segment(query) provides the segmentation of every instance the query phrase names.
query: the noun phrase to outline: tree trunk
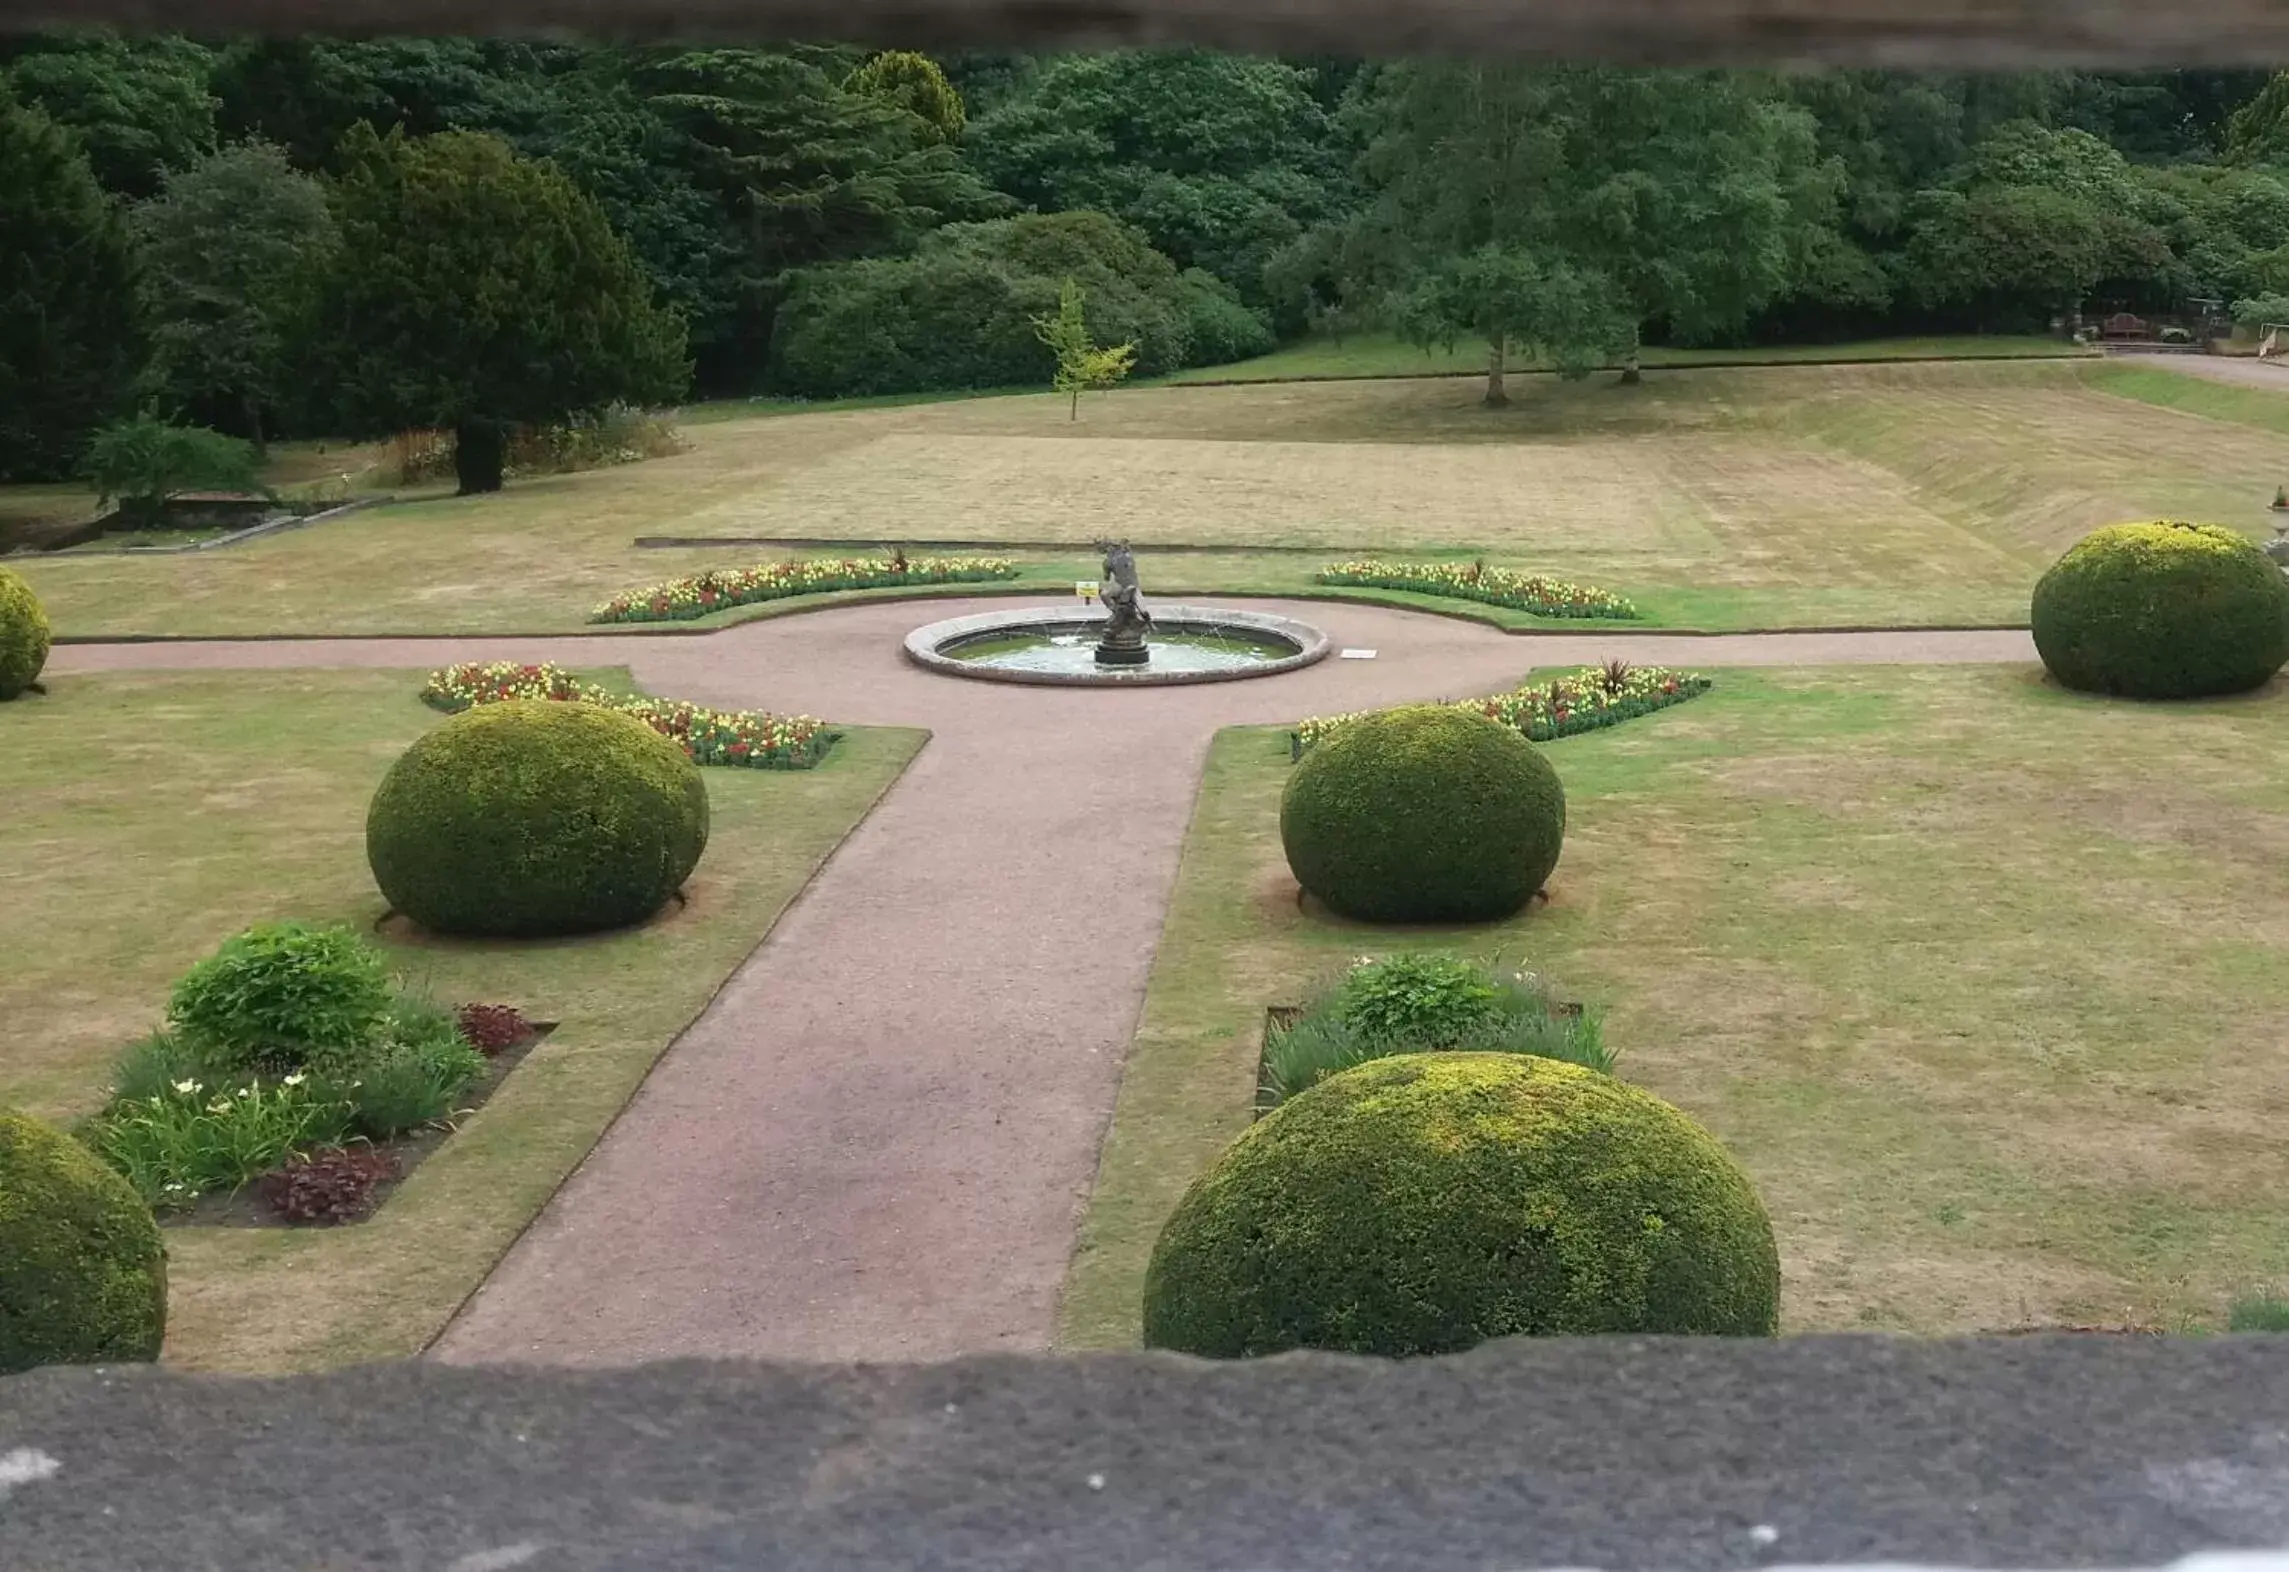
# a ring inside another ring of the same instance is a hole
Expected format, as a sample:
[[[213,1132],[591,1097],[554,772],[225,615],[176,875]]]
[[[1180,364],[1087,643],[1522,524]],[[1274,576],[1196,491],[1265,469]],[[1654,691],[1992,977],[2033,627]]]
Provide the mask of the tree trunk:
[[[459,496],[496,492],[502,489],[506,452],[506,429],[500,423],[488,420],[475,419],[459,422],[455,429],[456,440],[454,460]]]
[[[256,396],[250,393],[242,396],[244,412],[257,458],[262,461],[267,459],[267,441],[263,423],[261,400]]]
[[[1638,385],[1642,380],[1639,349],[1634,346],[1626,353],[1620,381],[1624,385]]]
[[[1078,408],[1079,386],[1070,389],[1070,397],[1069,422],[1077,422]]]
[[[1506,357],[1506,335],[1497,335],[1489,340],[1488,381],[1483,403],[1489,407],[1503,407],[1509,403],[1505,383]]]

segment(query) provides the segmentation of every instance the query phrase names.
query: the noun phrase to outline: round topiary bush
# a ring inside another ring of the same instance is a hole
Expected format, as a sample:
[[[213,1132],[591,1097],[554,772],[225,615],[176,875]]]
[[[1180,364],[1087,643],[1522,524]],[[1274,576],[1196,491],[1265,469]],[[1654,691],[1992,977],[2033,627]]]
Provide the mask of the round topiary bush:
[[[16,698],[35,682],[44,665],[52,644],[52,630],[41,604],[27,582],[13,571],[0,566],[0,702]]]
[[[367,825],[368,858],[380,890],[397,911],[433,932],[456,935],[530,937],[577,934],[627,926],[650,917],[675,894],[700,860],[710,828],[707,792],[698,770],[677,744],[631,716],[583,703],[515,700],[482,705],[455,716],[413,744],[387,774],[371,804]]]
[[[2260,686],[2289,659],[2289,578],[2255,545],[2234,530],[2164,521],[2114,526],[2090,534],[2065,554],[2038,582],[2030,607],[2033,637],[2045,665],[2063,685],[2079,690],[2134,698],[2179,699],[2238,693]]]
[[[1454,1352],[1490,1338],[1523,1334],[1665,1333],[1766,1335],[1776,1331],[1780,1271],[1770,1222],[1747,1177],[1714,1138],[1673,1107],[1626,1083],[1578,1066],[1513,1054],[1437,1053],[1381,1059],[1331,1077],[1264,1116],[1188,1191],[1159,1237],[1148,1271],[1142,1311],[1146,1344],[1211,1357],[1246,1357],[1303,1347],[1392,1356]]]
[[[0,1111],[0,1376],[44,1365],[156,1360],[166,1324],[165,1252],[153,1216],[127,1183],[72,1137],[29,1117]]]
[[[1296,766],[1282,799],[1281,834],[1290,868],[1303,887],[1340,915],[1371,922],[1451,922],[1495,920],[1516,913],[1543,885],[1559,859],[1566,824],[1563,785],[1546,758],[1517,732],[1469,709],[1427,704],[1364,716],[1330,731]]]

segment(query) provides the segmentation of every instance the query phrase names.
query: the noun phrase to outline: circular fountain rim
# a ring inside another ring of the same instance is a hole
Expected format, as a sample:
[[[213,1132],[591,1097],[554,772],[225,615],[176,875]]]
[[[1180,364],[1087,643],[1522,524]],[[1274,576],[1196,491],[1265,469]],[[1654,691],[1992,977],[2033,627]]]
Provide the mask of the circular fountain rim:
[[[1294,654],[1258,664],[1218,670],[1174,671],[1142,667],[1100,666],[1086,672],[1052,672],[987,666],[941,653],[947,645],[995,633],[1037,633],[1047,636],[1103,627],[1108,618],[1100,608],[1087,611],[1058,607],[1010,608],[949,619],[915,629],[903,640],[907,659],[929,670],[972,680],[1064,687],[1128,687],[1165,686],[1258,679],[1300,669],[1325,659],[1332,647],[1329,635],[1311,624],[1268,613],[1193,605],[1169,605],[1153,609],[1154,627],[1173,632],[1231,629],[1265,635],[1297,646]]]

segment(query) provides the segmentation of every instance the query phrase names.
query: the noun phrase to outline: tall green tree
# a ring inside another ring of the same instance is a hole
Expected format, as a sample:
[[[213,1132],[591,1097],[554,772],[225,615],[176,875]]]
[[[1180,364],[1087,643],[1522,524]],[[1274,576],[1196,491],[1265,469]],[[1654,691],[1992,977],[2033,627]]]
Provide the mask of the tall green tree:
[[[640,55],[628,70],[631,88],[678,140],[677,164],[715,208],[721,241],[712,288],[725,305],[699,349],[702,383],[719,388],[753,386],[767,359],[771,318],[795,268],[905,250],[940,224],[995,217],[1011,207],[966,168],[953,148],[933,139],[916,115],[873,96],[848,90],[820,63],[788,53],[752,50],[665,48]]]
[[[1979,325],[2043,330],[2055,316],[2074,320],[2093,291],[2102,287],[2164,306],[2185,290],[2186,278],[2162,232],[2146,216],[2155,206],[2151,191],[2117,150],[2089,132],[2019,120],[1998,127],[1972,149],[1955,184],[1916,198],[1910,239],[1895,263],[1907,296],[1929,307],[1971,309]]]
[[[360,122],[417,136],[449,130],[485,130],[512,137],[530,132],[552,106],[552,68],[577,65],[593,52],[575,48],[548,48],[506,41],[453,38],[386,38],[380,39],[260,38],[236,41],[221,51],[212,77],[221,131],[230,137],[267,140],[284,148],[297,166],[310,171],[331,168],[343,137]]]
[[[1314,93],[1314,74],[1280,62],[1183,48],[1069,56],[1048,62],[992,113],[973,123],[967,142],[971,157],[995,186],[1041,211],[1085,209],[1105,212],[1133,224],[1181,267],[1198,267],[1230,283],[1254,307],[1274,304],[1264,275],[1267,264],[1313,225],[1335,214],[1343,199],[1343,157],[1336,128]]]
[[[1687,343],[1735,329],[1798,280],[1832,220],[1838,172],[1816,155],[1811,121],[1753,78],[1721,73],[1681,73],[1470,62],[1413,62],[1382,74],[1367,110],[1371,139],[1360,171],[1374,198],[1358,225],[1349,265],[1381,282],[1402,324],[1422,338],[1484,334],[1489,346],[1488,402],[1503,402],[1503,373],[1515,335],[1577,374],[1617,350],[1633,369],[1638,334],[1652,321]]]
[[[0,84],[0,481],[59,480],[72,473],[92,432],[126,405],[139,355],[132,299],[131,245],[122,218],[99,184],[77,138],[39,110],[21,104]]]
[[[251,141],[227,148],[168,178],[161,194],[135,207],[131,220],[138,244],[139,301],[150,328],[150,359],[145,371],[145,389],[154,400],[179,414],[221,422],[262,449],[273,412],[298,401],[291,388],[296,357],[306,340],[316,292],[333,257],[335,230],[324,192],[316,180],[295,170],[280,147]]]
[[[109,190],[132,198],[154,193],[167,170],[185,167],[216,144],[215,101],[209,87],[215,61],[210,50],[183,38],[163,35],[129,40],[98,30],[39,35],[19,47],[7,74],[18,96],[81,135],[99,181]]]
[[[620,403],[655,403],[678,397],[689,379],[682,323],[655,302],[653,286],[595,202],[551,165],[521,157],[498,138],[464,131],[419,138],[361,128],[346,138],[332,203],[341,247],[324,295],[321,335],[335,357],[339,414],[353,433],[383,434],[418,425],[455,430],[457,479],[464,495],[500,488],[507,426],[552,423]]]

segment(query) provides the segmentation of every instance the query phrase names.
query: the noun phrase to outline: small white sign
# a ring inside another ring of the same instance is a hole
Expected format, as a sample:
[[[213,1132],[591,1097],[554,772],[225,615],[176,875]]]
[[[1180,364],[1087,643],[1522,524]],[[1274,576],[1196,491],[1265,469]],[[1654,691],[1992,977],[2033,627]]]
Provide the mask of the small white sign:
[[[1370,660],[1376,658],[1377,652],[1372,649],[1354,649],[1348,648],[1340,651],[1339,659]]]

